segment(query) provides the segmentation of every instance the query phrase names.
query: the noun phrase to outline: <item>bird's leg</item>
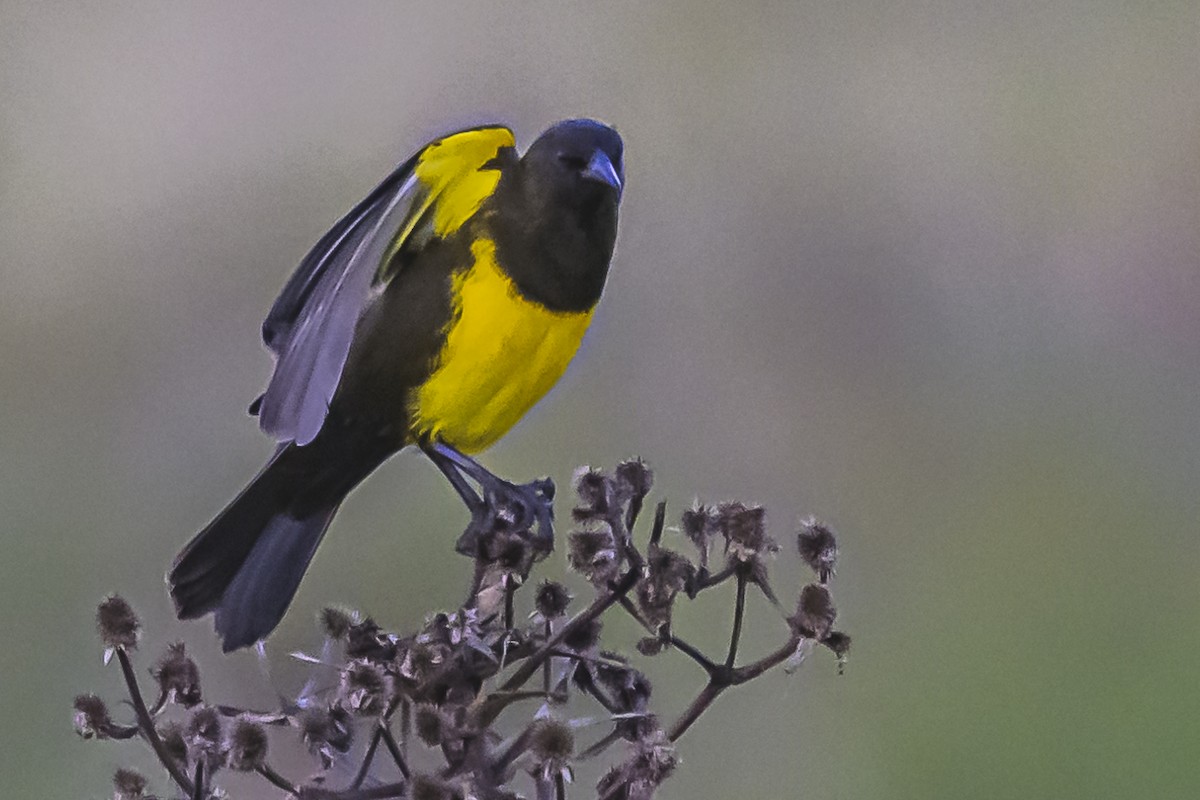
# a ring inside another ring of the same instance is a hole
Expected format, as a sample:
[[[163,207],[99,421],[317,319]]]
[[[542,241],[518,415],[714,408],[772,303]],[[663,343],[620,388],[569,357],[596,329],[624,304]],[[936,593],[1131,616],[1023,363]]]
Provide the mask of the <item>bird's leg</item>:
[[[432,445],[421,447],[430,459],[447,478],[474,517],[484,510],[485,502],[467,480],[459,465],[452,459]]]
[[[457,545],[458,550],[474,557],[480,533],[493,530],[498,524],[512,530],[536,530],[534,534],[548,551],[552,545],[552,532],[554,485],[549,479],[539,479],[520,485],[511,483],[496,476],[476,461],[443,442],[435,441],[422,445],[423,451],[446,476],[465,503],[472,516],[472,523]],[[480,486],[479,494],[469,483],[468,478]]]

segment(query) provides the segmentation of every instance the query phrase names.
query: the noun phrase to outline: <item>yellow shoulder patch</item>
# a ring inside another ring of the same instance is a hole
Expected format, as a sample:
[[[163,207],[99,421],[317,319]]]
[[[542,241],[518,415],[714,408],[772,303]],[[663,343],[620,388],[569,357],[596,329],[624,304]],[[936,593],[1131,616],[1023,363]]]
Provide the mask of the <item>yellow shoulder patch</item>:
[[[483,168],[497,156],[502,149],[515,147],[514,135],[509,129],[502,127],[489,127],[452,134],[427,146],[421,153],[414,168],[415,175],[428,190],[434,205],[433,232],[441,237],[454,232],[474,214],[495,189],[500,177],[500,170]]]

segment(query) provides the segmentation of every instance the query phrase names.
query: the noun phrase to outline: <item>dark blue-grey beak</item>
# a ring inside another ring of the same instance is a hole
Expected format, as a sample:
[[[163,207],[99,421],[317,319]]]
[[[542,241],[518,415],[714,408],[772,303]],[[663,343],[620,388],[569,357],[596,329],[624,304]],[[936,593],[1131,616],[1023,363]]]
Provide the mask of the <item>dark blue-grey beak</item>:
[[[596,150],[582,174],[586,178],[604,183],[614,188],[619,196],[622,191],[622,177],[607,154],[602,150]]]

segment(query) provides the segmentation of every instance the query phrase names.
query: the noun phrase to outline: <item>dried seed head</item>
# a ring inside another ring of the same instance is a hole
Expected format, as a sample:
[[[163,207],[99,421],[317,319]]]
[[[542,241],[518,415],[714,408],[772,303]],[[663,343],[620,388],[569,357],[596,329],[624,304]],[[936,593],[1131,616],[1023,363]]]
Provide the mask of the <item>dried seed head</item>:
[[[538,612],[544,619],[549,620],[555,619],[564,615],[572,597],[565,586],[557,582],[546,580],[539,585],[535,597],[535,606]]]
[[[719,530],[716,524],[716,518],[712,510],[705,506],[697,504],[694,508],[685,510],[681,517],[681,530],[687,538],[702,550],[707,548],[710,541]]]
[[[74,726],[78,734],[85,739],[96,738],[108,738],[114,725],[105,702],[98,696],[94,694],[81,694],[74,699]]]
[[[233,725],[228,737],[227,748],[229,756],[229,768],[239,771],[255,771],[264,765],[268,749],[268,734],[261,724],[245,719],[238,719]]]
[[[592,649],[598,645],[602,628],[602,624],[599,619],[594,619],[571,632],[563,641],[564,646],[577,652],[584,652]]]
[[[367,660],[353,660],[341,672],[338,694],[338,702],[355,714],[364,715],[373,715],[381,712],[386,704],[387,686],[386,674],[381,666]]]
[[[605,518],[614,503],[614,486],[611,478],[602,471],[587,467],[583,467],[576,471],[574,478],[574,487],[580,501],[572,513],[577,520]]]
[[[643,673],[624,663],[626,659],[618,653],[605,651],[601,653],[608,663],[597,663],[593,669],[594,678],[607,692],[621,713],[640,713],[647,709],[652,691],[652,687],[649,680]]]
[[[454,727],[448,715],[436,706],[429,704],[419,704],[415,709],[413,718],[415,731],[422,742],[431,747],[440,746],[452,738]]]
[[[831,631],[821,640],[821,644],[829,648],[834,653],[838,660],[838,673],[842,674],[847,659],[851,644],[851,637],[843,632],[837,631]]]
[[[836,618],[836,612],[830,592],[823,584],[814,583],[806,586],[801,590],[797,613],[791,620],[792,625],[796,632],[805,637],[822,640],[828,635]]]
[[[820,582],[825,584],[834,575],[838,553],[838,549],[835,535],[831,529],[819,523],[813,517],[802,521],[798,536],[798,546],[800,554],[805,563],[816,573]]]
[[[342,640],[347,637],[351,629],[358,621],[358,615],[353,611],[333,606],[329,606],[322,609],[318,617],[320,628],[326,637],[335,640]]]
[[[302,711],[297,720],[304,741],[311,751],[318,754],[327,765],[332,763],[334,756],[348,751],[352,742],[352,730],[350,714],[339,706],[326,707],[314,706]]]
[[[442,643],[418,642],[411,643],[405,652],[398,669],[401,676],[411,682],[419,684],[435,674],[450,652],[450,647]]]
[[[649,492],[653,483],[653,473],[643,460],[636,458],[621,463],[616,468],[614,472],[617,496],[627,501],[631,499],[642,500]]]
[[[202,707],[194,712],[189,719],[184,732],[184,740],[187,746],[187,750],[193,761],[204,759],[210,770],[214,769],[224,764],[225,756],[223,722],[220,712],[215,707]]]
[[[531,729],[530,749],[538,762],[553,769],[561,769],[574,753],[575,741],[574,733],[568,724],[560,720],[549,718],[544,718],[534,722]]]
[[[646,570],[636,586],[636,595],[639,607],[648,622],[655,626],[661,626],[669,622],[675,598],[679,591],[692,585],[696,570],[689,560],[673,551],[651,543],[646,556]]]
[[[637,650],[643,655],[648,656],[653,656],[657,655],[663,650],[664,644],[663,640],[655,636],[650,636],[639,639],[636,645]]]
[[[773,539],[766,533],[764,509],[760,506],[750,506],[737,502],[727,502],[720,505],[717,510],[719,527],[726,540],[726,550],[733,557],[741,561],[748,561],[758,554],[773,552],[777,548]]]
[[[674,747],[660,729],[632,744],[630,754],[625,762],[612,768],[597,784],[597,792],[602,797],[623,798],[627,800],[649,800],[653,797],[655,789],[673,773],[677,763]]]
[[[151,674],[158,683],[162,694],[169,701],[177,702],[188,709],[196,705],[202,700],[198,667],[194,661],[186,655],[184,643],[177,642],[168,646],[166,652],[151,670]]]
[[[361,622],[351,625],[346,635],[346,656],[353,658],[365,658],[375,661],[389,661],[395,657],[397,652],[396,642],[394,638],[383,631],[373,619],[368,617]]]
[[[144,797],[147,784],[146,778],[138,772],[122,768],[116,771],[113,777],[114,793],[114,800],[140,800]]]
[[[617,544],[611,528],[605,524],[597,524],[594,528],[574,531],[568,535],[568,561],[571,567],[595,585],[601,586],[616,578],[619,571],[619,560]]]
[[[99,634],[106,647],[132,649],[136,647],[140,634],[140,622],[130,605],[119,595],[111,595],[99,604],[96,617]]]

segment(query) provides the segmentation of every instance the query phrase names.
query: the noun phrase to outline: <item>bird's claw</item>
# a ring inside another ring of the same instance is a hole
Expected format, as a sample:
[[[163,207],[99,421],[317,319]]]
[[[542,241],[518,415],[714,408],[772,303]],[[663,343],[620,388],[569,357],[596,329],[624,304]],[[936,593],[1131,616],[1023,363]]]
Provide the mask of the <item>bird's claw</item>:
[[[488,482],[483,488],[482,502],[472,510],[471,522],[456,544],[457,552],[473,557],[479,554],[481,544],[496,534],[528,534],[524,537],[540,553],[549,553],[553,548],[553,500],[556,487],[548,477],[521,484],[514,484],[498,479]]]

